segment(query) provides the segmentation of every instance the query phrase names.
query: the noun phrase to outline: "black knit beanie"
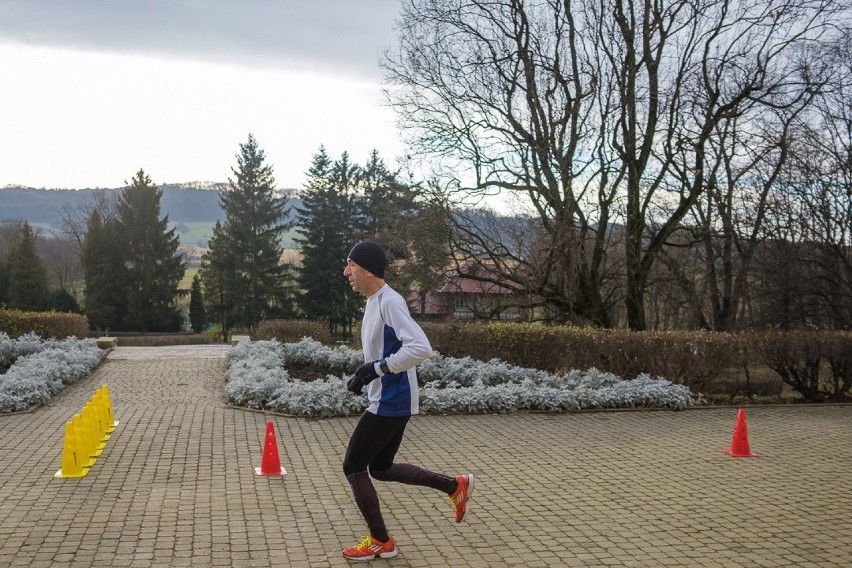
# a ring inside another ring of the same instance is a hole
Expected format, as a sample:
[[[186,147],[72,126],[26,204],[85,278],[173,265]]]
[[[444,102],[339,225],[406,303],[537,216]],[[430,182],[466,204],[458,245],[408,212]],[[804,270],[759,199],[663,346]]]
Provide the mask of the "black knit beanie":
[[[383,248],[379,243],[371,241],[363,241],[356,244],[348,254],[348,258],[376,276],[383,279],[387,263],[386,255]]]

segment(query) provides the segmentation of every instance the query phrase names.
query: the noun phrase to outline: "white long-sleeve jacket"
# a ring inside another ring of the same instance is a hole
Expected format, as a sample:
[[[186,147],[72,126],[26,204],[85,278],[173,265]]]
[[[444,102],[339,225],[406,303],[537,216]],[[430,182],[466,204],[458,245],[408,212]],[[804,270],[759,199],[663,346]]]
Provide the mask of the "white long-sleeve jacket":
[[[415,366],[431,356],[432,348],[424,332],[411,316],[407,304],[400,294],[386,284],[380,290],[367,299],[361,330],[361,339],[365,362],[374,362],[379,377],[367,385],[368,411],[383,416],[405,416],[417,414],[419,410],[419,391]],[[378,364],[384,358],[391,373],[383,375]]]

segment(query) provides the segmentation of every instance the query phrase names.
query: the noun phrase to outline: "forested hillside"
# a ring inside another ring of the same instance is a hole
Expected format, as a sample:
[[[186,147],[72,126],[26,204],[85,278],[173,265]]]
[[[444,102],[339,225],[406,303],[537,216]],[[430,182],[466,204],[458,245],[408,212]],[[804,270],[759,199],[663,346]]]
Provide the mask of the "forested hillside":
[[[23,188],[0,188],[0,221],[17,219],[26,221],[35,226],[48,226],[57,230],[62,230],[62,211],[78,211],[81,204],[93,202],[93,197],[96,192],[108,192],[117,194],[122,188],[107,188],[66,190]],[[168,216],[170,221],[175,224],[200,223],[212,225],[218,220],[224,220],[224,214],[219,204],[218,188],[203,189],[177,184],[166,184],[161,186],[163,193],[161,205],[161,213]],[[296,201],[292,199],[291,204],[295,205]],[[226,183],[220,186],[227,187]]]
[[[91,199],[96,192],[117,193],[121,188],[99,189],[60,190],[25,188],[8,188],[0,190],[0,220],[9,219],[23,219],[30,222],[60,227],[62,223],[61,212],[66,208],[76,209],[77,205]],[[163,185],[162,211],[173,221],[214,221],[223,218],[222,210],[218,205],[218,191],[187,188],[176,185]]]

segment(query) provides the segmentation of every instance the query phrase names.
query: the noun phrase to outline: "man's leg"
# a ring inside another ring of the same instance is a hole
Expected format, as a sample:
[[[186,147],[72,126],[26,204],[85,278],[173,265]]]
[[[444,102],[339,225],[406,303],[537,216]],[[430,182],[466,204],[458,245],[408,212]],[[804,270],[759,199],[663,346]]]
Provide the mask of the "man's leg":
[[[404,463],[393,463],[404,432],[404,427],[399,433],[395,444],[388,444],[385,450],[379,452],[369,466],[370,475],[374,478],[381,481],[391,481],[405,484],[429,487],[446,493],[455,509],[455,520],[458,524],[463,521],[469,510],[474,481],[474,474],[460,475],[454,478],[424,469],[416,465]]]
[[[366,522],[370,532],[370,535],[381,542],[386,542],[389,537],[383,518],[378,497],[367,470],[347,476],[347,479],[351,487],[356,504]]]
[[[387,542],[389,537],[381,512],[379,500],[368,472],[369,465],[380,454],[394,456],[399,447],[408,417],[396,418],[380,417],[366,411],[362,416],[351,437],[343,465],[344,473],[351,486],[356,503],[369,528],[372,537],[381,542]]]
[[[395,463],[386,469],[382,470],[377,470],[375,465],[370,466],[370,473],[376,480],[397,482],[410,485],[415,485],[429,487],[445,493],[449,495],[453,494],[457,488],[457,482],[454,478],[441,474],[429,471],[415,465],[404,463]]]

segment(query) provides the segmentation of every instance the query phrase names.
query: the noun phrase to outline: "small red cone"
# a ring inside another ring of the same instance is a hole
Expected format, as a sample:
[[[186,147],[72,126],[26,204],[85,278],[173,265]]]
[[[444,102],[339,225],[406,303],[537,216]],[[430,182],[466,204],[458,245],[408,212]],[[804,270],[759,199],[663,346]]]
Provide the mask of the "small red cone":
[[[269,476],[282,476],[287,473],[285,469],[281,467],[274,430],[274,426],[272,421],[267,421],[265,441],[262,458],[261,467],[255,469],[256,475]]]
[[[739,409],[731,446],[726,452],[733,457],[756,457],[756,454],[751,453],[748,438],[745,412],[743,409]]]

